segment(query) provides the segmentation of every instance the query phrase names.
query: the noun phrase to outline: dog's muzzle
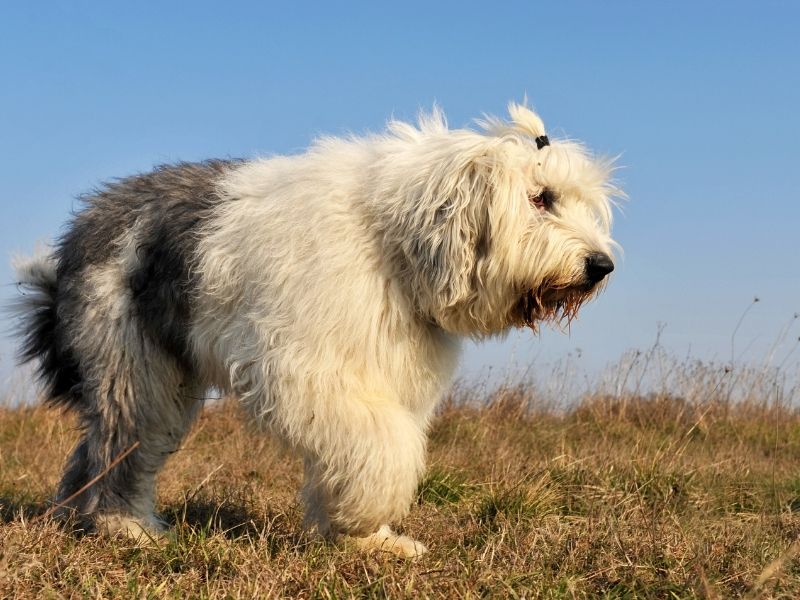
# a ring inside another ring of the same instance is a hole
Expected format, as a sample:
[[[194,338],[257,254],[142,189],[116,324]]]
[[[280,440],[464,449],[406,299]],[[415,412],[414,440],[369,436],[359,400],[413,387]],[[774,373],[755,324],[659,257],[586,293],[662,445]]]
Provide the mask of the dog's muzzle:
[[[598,252],[586,256],[583,279],[571,283],[545,282],[536,287],[525,291],[515,305],[515,322],[529,326],[535,330],[539,322],[548,321],[560,324],[570,322],[577,314],[584,302],[593,296],[602,280],[615,269],[611,256]]]
[[[588,281],[593,285],[598,283],[603,280],[606,276],[614,270],[614,265],[612,259],[604,253],[591,253],[585,260],[585,274]]]

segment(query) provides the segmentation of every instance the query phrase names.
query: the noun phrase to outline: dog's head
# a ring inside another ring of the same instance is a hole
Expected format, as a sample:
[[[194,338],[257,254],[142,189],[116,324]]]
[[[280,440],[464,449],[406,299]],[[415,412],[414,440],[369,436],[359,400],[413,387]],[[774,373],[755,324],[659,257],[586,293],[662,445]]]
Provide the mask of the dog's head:
[[[583,304],[603,288],[614,265],[613,251],[616,245],[610,236],[613,196],[621,193],[610,183],[611,161],[594,159],[578,142],[548,139],[541,119],[525,106],[511,104],[509,122],[488,118],[481,122],[482,131],[449,130],[439,112],[421,121],[419,130],[401,123],[390,126],[399,144],[390,171],[403,179],[388,183],[399,202],[392,229],[407,266],[405,279],[409,284],[419,311],[448,331],[477,336],[496,333],[513,326],[537,327],[540,322],[569,322]]]

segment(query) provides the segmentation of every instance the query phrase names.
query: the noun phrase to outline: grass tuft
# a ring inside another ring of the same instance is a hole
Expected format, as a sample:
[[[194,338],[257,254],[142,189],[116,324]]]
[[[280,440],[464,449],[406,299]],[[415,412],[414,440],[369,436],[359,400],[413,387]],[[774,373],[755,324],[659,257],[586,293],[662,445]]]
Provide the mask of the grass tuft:
[[[461,474],[450,472],[436,466],[429,468],[419,485],[417,495],[419,503],[431,503],[437,506],[456,505],[469,493],[472,488]]]

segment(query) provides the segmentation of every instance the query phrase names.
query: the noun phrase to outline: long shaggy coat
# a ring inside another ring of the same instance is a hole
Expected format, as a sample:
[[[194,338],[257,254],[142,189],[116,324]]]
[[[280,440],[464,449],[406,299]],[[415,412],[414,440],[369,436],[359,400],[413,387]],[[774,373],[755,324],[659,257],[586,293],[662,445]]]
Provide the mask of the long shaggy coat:
[[[36,359],[49,402],[76,410],[84,433],[68,462],[56,499],[63,511],[87,517],[103,529],[135,534],[160,527],[154,512],[154,478],[168,456],[177,449],[211,386],[237,395],[257,422],[281,437],[304,456],[307,522],[328,537],[352,536],[368,547],[383,546],[404,555],[420,554],[425,548],[387,528],[407,513],[425,464],[426,432],[433,410],[451,380],[463,336],[482,337],[518,327],[571,318],[583,302],[595,294],[612,268],[610,164],[592,158],[577,142],[548,140],[541,119],[524,106],[512,105],[510,122],[487,119],[479,130],[449,129],[438,109],[415,125],[393,121],[382,135],[320,139],[303,154],[248,161],[213,161],[160,167],[149,173],[117,180],[84,197],[85,205],[50,253],[19,262],[17,275],[25,293],[19,302],[23,360]],[[137,448],[87,490],[75,494],[135,443]]]

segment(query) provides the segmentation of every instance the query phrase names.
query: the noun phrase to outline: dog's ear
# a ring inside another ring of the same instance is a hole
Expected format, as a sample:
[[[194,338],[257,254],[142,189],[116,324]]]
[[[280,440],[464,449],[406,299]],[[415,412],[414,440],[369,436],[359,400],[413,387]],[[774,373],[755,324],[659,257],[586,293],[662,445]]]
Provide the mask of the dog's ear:
[[[440,166],[431,175],[416,202],[407,231],[404,250],[411,267],[412,277],[416,277],[415,288],[426,293],[427,299],[438,310],[446,309],[468,299],[475,291],[473,281],[478,254],[484,250],[491,190],[490,174],[491,170],[485,156],[468,158],[460,165],[458,157]]]

